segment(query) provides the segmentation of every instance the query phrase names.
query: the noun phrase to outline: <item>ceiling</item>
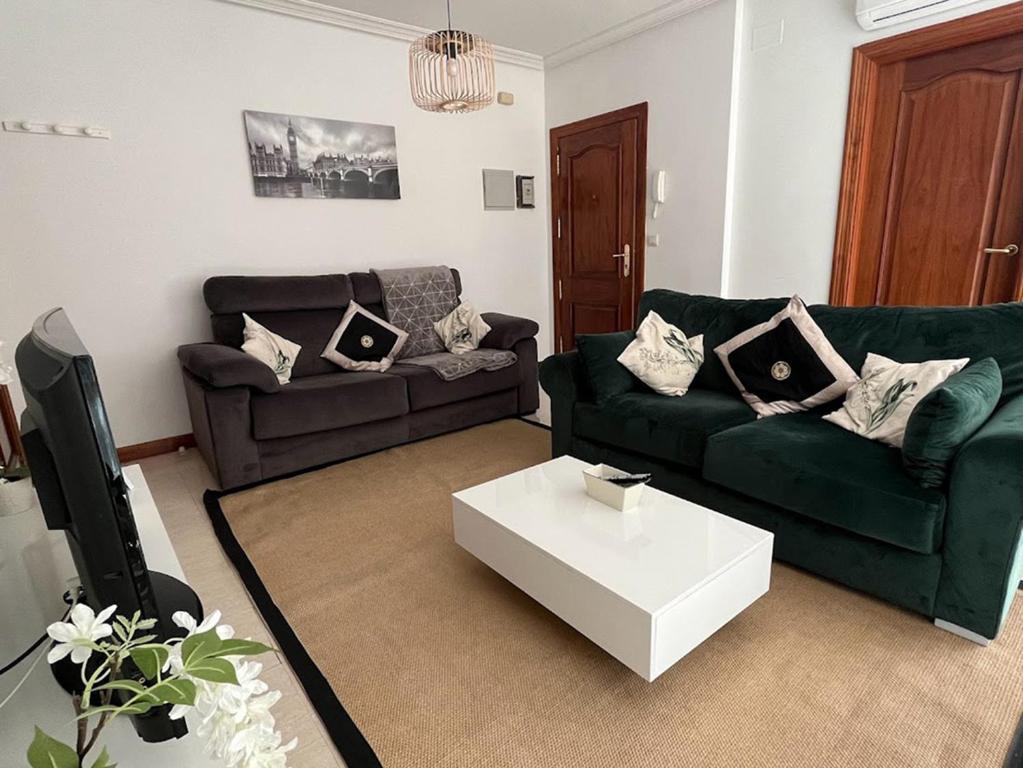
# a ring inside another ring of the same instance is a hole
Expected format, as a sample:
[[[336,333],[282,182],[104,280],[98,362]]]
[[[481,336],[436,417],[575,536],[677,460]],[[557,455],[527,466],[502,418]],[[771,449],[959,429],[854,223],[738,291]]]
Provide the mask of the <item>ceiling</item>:
[[[668,0],[514,0],[451,0],[452,27],[481,35],[497,45],[543,56],[549,56],[577,43],[668,4]],[[316,0],[323,4],[403,23],[433,29],[447,27],[445,0]]]

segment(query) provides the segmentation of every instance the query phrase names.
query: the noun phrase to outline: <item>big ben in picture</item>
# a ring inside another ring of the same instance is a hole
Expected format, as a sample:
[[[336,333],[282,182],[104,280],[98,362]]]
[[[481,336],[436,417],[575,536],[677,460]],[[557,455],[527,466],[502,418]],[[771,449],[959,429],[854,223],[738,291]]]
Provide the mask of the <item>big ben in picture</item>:
[[[287,137],[289,152],[289,158],[287,164],[287,175],[290,177],[297,177],[299,174],[299,167],[297,145],[297,138],[290,119],[288,123]]]

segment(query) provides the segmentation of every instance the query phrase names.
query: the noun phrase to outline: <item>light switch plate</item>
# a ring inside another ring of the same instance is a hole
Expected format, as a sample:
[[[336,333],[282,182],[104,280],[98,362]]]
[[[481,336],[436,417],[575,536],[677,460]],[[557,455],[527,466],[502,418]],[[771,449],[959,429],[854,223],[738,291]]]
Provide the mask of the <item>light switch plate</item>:
[[[514,172],[510,170],[483,169],[484,210],[514,210],[516,202]]]
[[[658,247],[660,244],[660,239],[659,234],[649,234],[646,239],[646,243],[648,247]]]

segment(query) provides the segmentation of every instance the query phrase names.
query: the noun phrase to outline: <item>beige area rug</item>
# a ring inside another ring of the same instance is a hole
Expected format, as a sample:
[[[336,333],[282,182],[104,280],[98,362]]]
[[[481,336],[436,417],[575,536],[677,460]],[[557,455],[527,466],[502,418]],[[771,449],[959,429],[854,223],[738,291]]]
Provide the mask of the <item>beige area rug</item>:
[[[290,657],[351,768],[376,763],[344,715],[345,710],[385,767],[469,767],[569,766],[573,768],[692,766],[1001,766],[1023,702],[1023,601],[1017,601],[1001,638],[985,649],[936,629],[926,619],[777,563],[770,592],[650,685],[452,543],[450,493],[550,458],[549,432],[519,421],[504,421],[385,451],[220,498],[222,538],[267,615],[276,615],[278,640],[292,630],[323,677],[304,660]],[[210,509],[217,524],[216,497]]]

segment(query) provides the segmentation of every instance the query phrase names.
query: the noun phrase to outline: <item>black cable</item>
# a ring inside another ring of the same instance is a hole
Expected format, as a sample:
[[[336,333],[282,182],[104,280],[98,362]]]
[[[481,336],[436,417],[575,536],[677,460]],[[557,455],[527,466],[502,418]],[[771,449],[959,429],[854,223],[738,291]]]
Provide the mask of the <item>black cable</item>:
[[[48,634],[45,633],[28,648],[12,661],[0,669],[0,676],[2,676],[16,667],[27,658],[43,644],[48,638]],[[64,594],[63,599],[69,606],[59,621],[66,621],[74,604],[81,598],[82,591],[79,586],[73,595],[70,590]]]
[[[5,674],[17,666],[34,652],[44,642],[49,638],[45,633],[40,637],[28,648],[21,654],[11,662],[0,669],[0,676]]]

